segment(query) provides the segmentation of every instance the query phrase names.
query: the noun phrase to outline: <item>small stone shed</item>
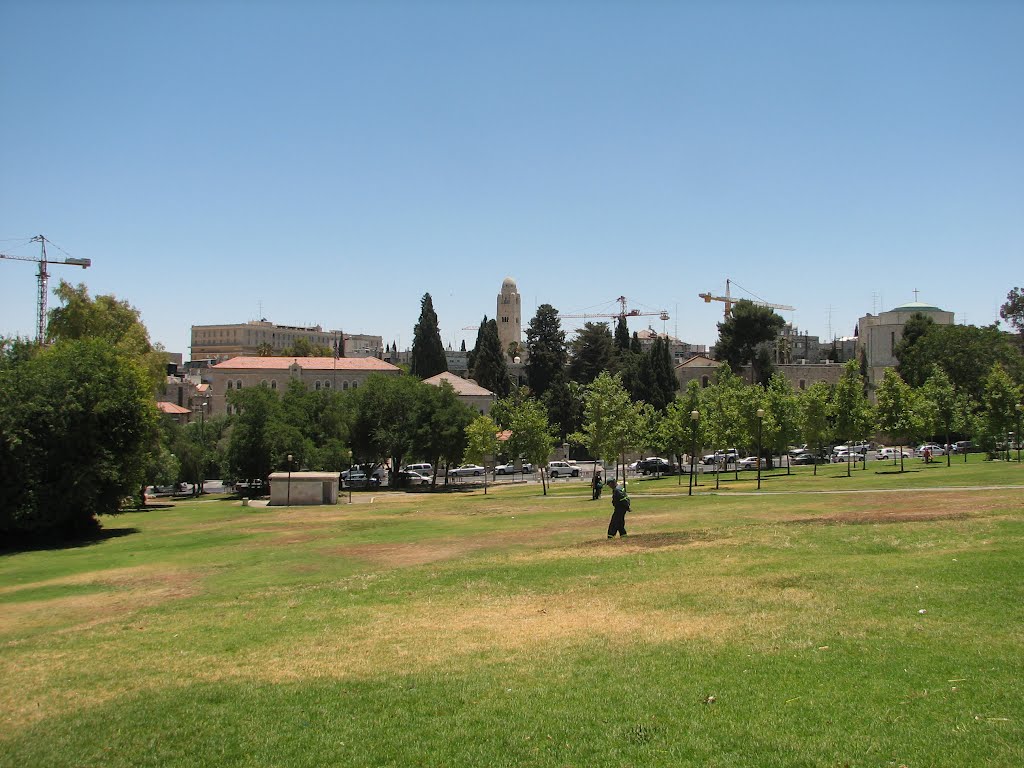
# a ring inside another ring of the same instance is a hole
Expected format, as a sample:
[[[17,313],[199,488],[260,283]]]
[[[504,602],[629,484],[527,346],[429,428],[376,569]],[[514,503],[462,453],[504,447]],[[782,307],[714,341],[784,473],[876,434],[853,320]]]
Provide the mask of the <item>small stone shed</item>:
[[[335,472],[323,472],[302,471],[298,472],[275,472],[270,475],[270,506],[336,504],[338,500],[339,484],[339,474]]]

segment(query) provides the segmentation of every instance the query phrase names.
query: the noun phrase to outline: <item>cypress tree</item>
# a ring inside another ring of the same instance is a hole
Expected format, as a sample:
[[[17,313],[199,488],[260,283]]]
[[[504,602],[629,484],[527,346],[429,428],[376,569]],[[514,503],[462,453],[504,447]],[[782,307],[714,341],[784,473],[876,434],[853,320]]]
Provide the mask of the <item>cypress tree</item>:
[[[446,357],[440,335],[437,316],[434,310],[430,293],[425,293],[421,301],[421,314],[415,327],[411,358],[411,373],[421,379],[425,379],[448,370]]]
[[[501,349],[496,320],[489,320],[482,325],[478,334],[478,345],[474,352],[474,363],[471,369],[471,376],[479,385],[488,389],[502,397],[507,396],[510,388],[507,366]]]

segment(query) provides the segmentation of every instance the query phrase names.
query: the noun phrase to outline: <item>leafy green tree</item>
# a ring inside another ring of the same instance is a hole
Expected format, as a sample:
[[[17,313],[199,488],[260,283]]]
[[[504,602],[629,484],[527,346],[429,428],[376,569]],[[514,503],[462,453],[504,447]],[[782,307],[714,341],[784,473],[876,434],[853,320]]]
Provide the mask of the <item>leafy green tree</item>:
[[[1014,429],[1016,418],[1016,404],[1022,401],[1020,388],[1015,385],[1002,365],[996,364],[990,370],[984,381],[984,392],[982,400],[986,437],[997,443],[1006,437],[1007,433]],[[1007,441],[1007,458],[1009,458],[1009,441]]]
[[[572,356],[569,365],[569,379],[584,385],[590,384],[600,373],[615,370],[615,347],[611,333],[606,324],[598,322],[587,322],[582,330],[578,331],[576,336],[571,343]]]
[[[270,474],[279,463],[281,457],[276,448],[276,437],[283,422],[281,402],[276,392],[264,387],[248,387],[241,390],[233,390],[227,393],[227,401],[238,414],[234,416],[226,456],[228,479],[249,482],[266,482]]]
[[[481,386],[495,393],[500,397],[505,397],[509,393],[511,384],[506,360],[500,343],[497,324],[496,320],[489,320],[480,329],[477,340],[477,346],[474,350],[474,360],[471,370],[471,378]]]
[[[463,460],[468,463],[474,463],[486,466],[487,459],[493,459],[499,451],[498,428],[494,420],[487,415],[479,415],[465,428],[466,438],[466,446]],[[484,488],[486,493],[486,470]]]
[[[732,306],[732,311],[725,321],[718,324],[719,337],[715,347],[716,359],[728,363],[733,372],[738,374],[745,365],[752,365],[752,381],[757,380],[755,357],[758,346],[764,344],[774,344],[779,333],[785,325],[784,319],[769,308],[756,305],[748,300],[740,300]]]
[[[567,360],[565,333],[561,328],[557,310],[549,304],[543,304],[538,307],[535,317],[530,320],[526,334],[527,338],[528,360],[525,366],[528,386],[536,397],[542,398],[553,384],[564,381],[564,376]]]
[[[947,467],[951,462],[951,434],[956,420],[957,406],[957,394],[949,378],[941,368],[936,368],[930,377],[926,380],[921,393],[930,405],[930,412],[933,418],[931,432],[941,432],[945,437]]]
[[[908,362],[904,367],[909,369],[913,353],[913,349],[917,342],[935,328],[935,323],[933,318],[920,312],[915,312],[904,325],[900,341],[896,345],[893,351],[894,356],[902,362],[905,358]],[[912,372],[908,370],[899,370],[900,366],[897,366],[897,371],[906,382],[907,374]]]
[[[152,400],[151,380],[138,357],[118,349],[100,337],[58,342],[23,359],[0,366],[0,531],[9,537],[78,535],[97,528],[96,516],[120,512],[121,501],[141,488],[158,416]]]
[[[680,485],[684,467],[689,470],[686,458],[689,453],[696,450],[694,443],[694,427],[700,428],[699,418],[695,426],[691,416],[693,410],[701,411],[701,388],[699,382],[693,380],[688,383],[687,388],[683,395],[669,404],[663,418],[659,421],[655,438],[657,445],[670,454],[680,467],[679,480]]]
[[[85,284],[74,286],[62,280],[54,293],[62,304],[48,312],[47,340],[51,342],[91,338],[102,339],[123,353],[137,359],[147,373],[151,389],[155,391],[162,386],[165,379],[167,358],[162,348],[154,347],[150,342],[148,331],[141,321],[139,311],[126,302],[111,295],[101,295],[91,299]]]
[[[1019,287],[1013,287],[1007,295],[1007,301],[1000,307],[1000,317],[1016,329],[1022,338],[1024,338],[1024,291]]]
[[[647,414],[633,402],[617,375],[602,373],[586,389],[583,426],[580,432],[570,436],[573,442],[586,446],[590,454],[606,462],[619,462],[628,450],[646,442],[649,437],[649,424]]]
[[[547,464],[555,445],[555,441],[545,406],[533,398],[526,398],[511,407],[508,417],[508,427],[511,432],[508,442],[507,448],[512,458],[522,457],[539,468],[546,470]],[[543,493],[547,495],[546,471],[540,471]]]
[[[419,319],[414,329],[414,335],[411,353],[411,373],[422,380],[448,370],[447,360],[440,335],[438,320],[430,293],[425,293],[421,300],[421,311]]]
[[[770,379],[764,391],[763,407],[766,412],[766,419],[770,421],[770,429],[766,431],[762,430],[762,445],[769,450],[768,463],[771,468],[773,455],[787,455],[790,445],[796,443],[800,435],[800,413],[798,400],[789,381],[781,373],[776,373]],[[791,473],[789,461],[787,461],[787,475]]]
[[[435,469],[432,485],[436,485],[437,468],[443,463],[446,468],[453,464],[457,464],[466,451],[466,429],[477,414],[473,408],[461,402],[450,384],[443,381],[441,385],[424,390],[415,419],[415,437],[412,448],[412,454],[431,463]]]
[[[900,361],[897,370],[906,382],[916,388],[922,386],[937,365],[944,371],[958,392],[964,392],[976,402],[980,402],[983,396],[986,376],[994,364],[999,363],[1015,382],[1024,382],[1024,357],[1010,335],[1001,331],[994,325],[983,327],[960,325],[932,325],[911,345],[904,347],[897,345],[897,355]]]
[[[864,380],[859,371],[859,366],[856,360],[850,360],[844,366],[843,372],[833,391],[831,404],[833,431],[836,437],[844,443],[865,437],[872,427],[873,423],[872,409],[864,394]],[[850,476],[850,460],[847,464],[848,476]]]
[[[414,377],[373,374],[367,378],[365,384],[349,394],[355,401],[355,416],[350,433],[353,454],[360,462],[381,463],[390,458],[392,468],[400,468],[407,454],[413,449],[418,415],[421,411],[420,401],[431,388]],[[391,484],[397,486],[398,472],[391,472]]]
[[[726,449],[750,444],[751,437],[749,415],[750,408],[743,381],[733,373],[729,365],[723,365],[718,368],[714,383],[702,391],[703,403],[701,410],[701,420],[708,447]],[[716,472],[716,488],[720,485],[721,470]],[[726,467],[715,467],[720,470]]]
[[[813,474],[816,475],[817,459],[822,455],[824,444],[831,439],[831,428],[829,403],[830,395],[830,386],[824,382],[817,382],[809,387],[799,398],[799,420],[802,437],[808,446],[816,448],[815,461],[813,465]]]
[[[921,434],[926,427],[921,400],[916,391],[906,384],[894,369],[887,369],[881,382],[876,391],[877,405],[876,412],[878,429],[896,439],[900,449],[900,471],[904,472],[903,447],[915,437]]]

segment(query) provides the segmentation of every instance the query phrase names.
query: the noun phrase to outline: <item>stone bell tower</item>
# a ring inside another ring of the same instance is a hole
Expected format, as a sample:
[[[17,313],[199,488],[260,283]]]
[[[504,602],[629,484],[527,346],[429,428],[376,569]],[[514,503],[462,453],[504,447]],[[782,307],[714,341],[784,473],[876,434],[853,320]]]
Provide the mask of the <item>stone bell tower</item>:
[[[506,277],[503,281],[500,293],[497,297],[496,317],[499,340],[501,344],[502,352],[506,354],[511,343],[521,341],[522,337],[521,312],[521,298],[514,280],[510,277]]]

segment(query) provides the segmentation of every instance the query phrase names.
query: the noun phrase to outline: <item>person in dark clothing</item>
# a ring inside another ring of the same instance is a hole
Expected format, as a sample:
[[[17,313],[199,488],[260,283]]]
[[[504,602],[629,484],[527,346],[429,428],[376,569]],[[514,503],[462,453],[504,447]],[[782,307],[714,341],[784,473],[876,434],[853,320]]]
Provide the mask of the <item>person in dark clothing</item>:
[[[600,471],[596,471],[594,477],[592,487],[592,500],[599,500],[601,496],[603,485],[602,475]]]
[[[608,481],[608,485],[612,488],[612,502],[613,510],[608,529],[608,539],[614,538],[616,533],[623,537],[627,536],[625,525],[625,514],[630,511],[630,501],[626,492],[625,483],[619,486],[616,480],[613,479]]]

